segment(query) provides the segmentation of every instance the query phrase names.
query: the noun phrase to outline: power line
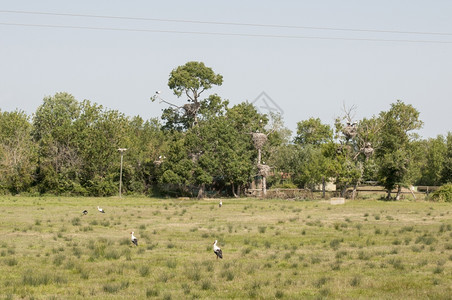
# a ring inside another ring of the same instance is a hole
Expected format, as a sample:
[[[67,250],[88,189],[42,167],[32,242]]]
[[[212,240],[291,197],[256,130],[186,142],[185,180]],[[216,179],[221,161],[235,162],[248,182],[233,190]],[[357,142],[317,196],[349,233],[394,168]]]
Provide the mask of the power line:
[[[292,39],[305,39],[328,40],[358,41],[381,42],[415,43],[450,44],[452,44],[452,41],[424,40],[391,39],[365,38],[354,38],[332,37],[309,36],[289,35],[254,34],[242,33],[209,32],[197,31],[188,31],[166,30],[142,29],[124,28],[102,27],[79,26],[63,25],[37,24],[11,23],[0,22],[0,25],[11,26],[31,27],[50,28],[73,29],[95,30],[112,31],[135,32],[160,33],[183,34],[208,35],[221,36],[231,36],[248,37],[269,38]]]
[[[424,35],[452,36],[452,33],[442,32],[407,31],[391,30],[365,29],[342,28],[328,27],[303,26],[291,25],[266,24],[252,23],[226,22],[201,21],[197,20],[166,19],[160,18],[129,17],[121,16],[92,15],[82,14],[56,13],[49,12],[27,11],[4,10],[0,10],[0,13],[27,14],[38,15],[64,16],[69,17],[79,17],[94,18],[113,19],[130,20],[149,21],[164,22],[183,23],[202,24],[217,25],[240,26],[256,27],[275,28],[300,29],[334,31],[362,32],[375,33],[407,34]]]

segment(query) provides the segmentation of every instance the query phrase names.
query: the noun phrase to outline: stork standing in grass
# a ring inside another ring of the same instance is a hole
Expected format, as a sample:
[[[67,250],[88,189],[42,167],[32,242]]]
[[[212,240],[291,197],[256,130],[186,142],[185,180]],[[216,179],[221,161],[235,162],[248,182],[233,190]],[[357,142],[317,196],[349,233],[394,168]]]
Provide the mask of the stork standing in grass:
[[[131,232],[131,240],[134,245],[138,246],[137,238],[134,236],[134,232]]]
[[[97,207],[98,211],[101,213],[105,213],[105,211],[101,208],[98,206]]]
[[[217,257],[218,260],[218,258],[222,259],[223,258],[222,251],[216,244],[217,244],[217,240],[215,240],[215,242],[213,244],[213,250]]]
[[[220,200],[219,205],[220,209],[222,206],[222,201]]]

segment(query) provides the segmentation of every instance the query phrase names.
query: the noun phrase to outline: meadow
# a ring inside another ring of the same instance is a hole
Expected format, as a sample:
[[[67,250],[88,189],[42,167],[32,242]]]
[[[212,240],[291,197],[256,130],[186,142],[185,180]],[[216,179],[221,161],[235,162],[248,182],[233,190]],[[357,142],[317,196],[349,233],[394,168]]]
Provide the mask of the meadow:
[[[0,299],[251,299],[452,299],[452,204],[421,201],[407,201],[389,202],[374,200],[355,200],[337,206],[321,200],[304,201],[265,199],[223,199],[223,206],[219,208],[217,199],[163,199],[132,197],[113,198],[18,197],[4,196],[0,198]],[[211,245],[216,239],[225,257],[217,260]],[[134,246],[129,239],[132,230],[138,239],[138,247]],[[104,215],[96,210],[98,205],[106,211]],[[89,210],[87,215],[81,214],[84,209]]]

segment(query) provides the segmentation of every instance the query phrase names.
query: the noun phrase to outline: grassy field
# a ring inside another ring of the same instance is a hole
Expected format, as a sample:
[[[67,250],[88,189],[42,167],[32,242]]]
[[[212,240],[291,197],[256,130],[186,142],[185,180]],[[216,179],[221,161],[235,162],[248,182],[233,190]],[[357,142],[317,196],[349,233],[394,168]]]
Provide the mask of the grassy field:
[[[40,198],[0,197],[0,294],[3,299],[122,299],[126,298],[141,299],[151,298],[164,299],[323,299],[377,298],[382,299],[452,299],[452,205],[444,203],[414,202],[387,202],[372,200],[350,201],[342,205],[331,205],[326,201],[305,201],[238,199],[223,199],[223,207],[219,209],[217,200],[158,199],[140,198],[74,198],[44,197]],[[217,239],[225,259],[216,259],[211,244]],[[132,230],[138,239],[138,248],[129,239]],[[107,212],[103,215],[97,211],[97,204]],[[84,209],[88,210],[88,215],[81,215]]]

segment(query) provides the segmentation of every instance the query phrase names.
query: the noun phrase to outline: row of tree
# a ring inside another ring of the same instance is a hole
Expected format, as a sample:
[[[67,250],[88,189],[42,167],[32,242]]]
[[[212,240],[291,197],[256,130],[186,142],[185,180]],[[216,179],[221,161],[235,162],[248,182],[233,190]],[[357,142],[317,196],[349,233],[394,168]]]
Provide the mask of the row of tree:
[[[271,168],[268,177],[269,186],[296,186],[302,188],[312,188],[333,179],[343,194],[349,188],[367,181],[378,182],[388,190],[389,198],[393,189],[411,185],[440,185],[452,181],[452,133],[432,139],[420,139],[414,132],[423,125],[415,108],[400,101],[395,102],[390,108],[369,119],[353,120],[354,108],[344,109],[333,128],[314,118],[298,122],[294,139],[278,115],[260,115],[252,104],[245,102],[232,106],[216,94],[203,97],[203,93],[215,85],[221,85],[223,78],[201,62],[190,62],[174,69],[170,74],[168,85],[177,97],[184,97],[188,102],[184,105],[177,105],[160,98],[158,93],[150,100],[163,102],[166,106],[160,119],[143,120],[140,116],[130,117],[87,100],[77,101],[71,94],[61,93],[45,98],[31,118],[22,111],[0,112],[0,193],[58,194],[108,196],[118,194],[120,162],[118,148],[125,148],[123,174],[123,194],[185,193],[203,195],[207,193],[235,195],[242,193],[259,174],[258,167],[264,164]],[[256,133],[264,133],[268,138],[262,149],[262,163],[257,164],[258,156],[252,140]]]

